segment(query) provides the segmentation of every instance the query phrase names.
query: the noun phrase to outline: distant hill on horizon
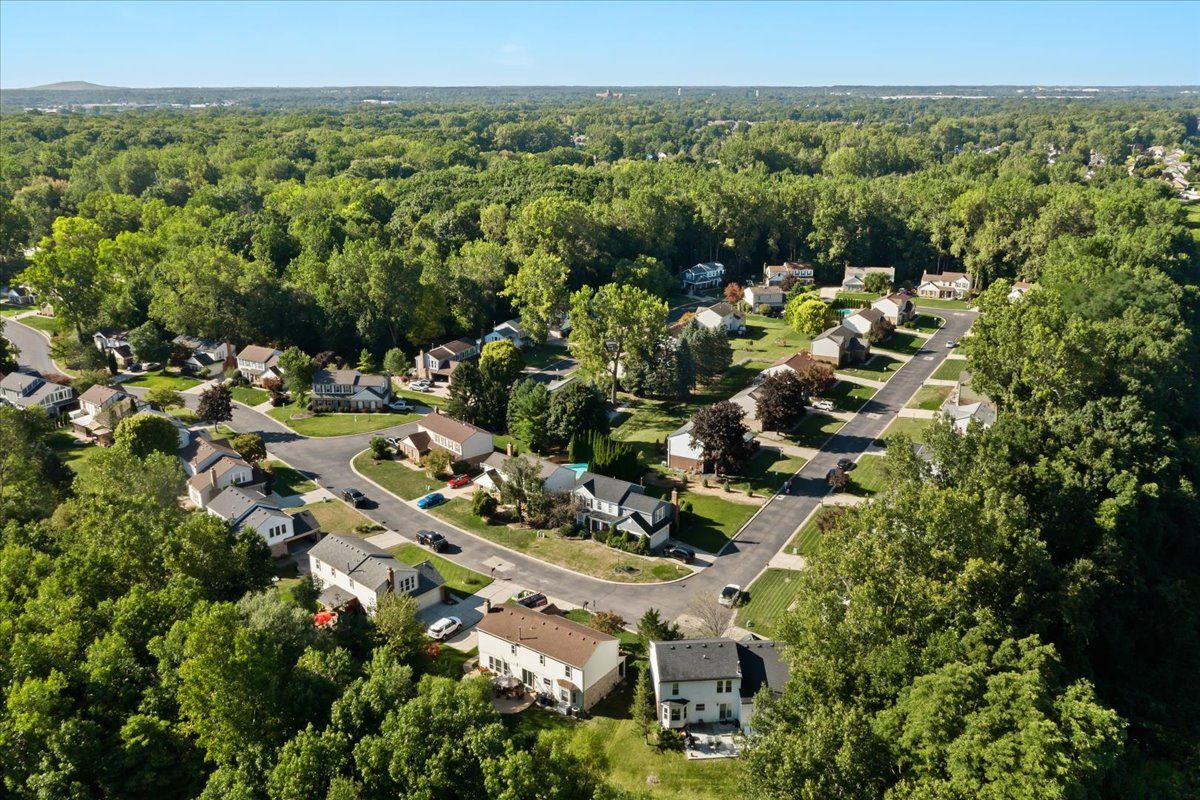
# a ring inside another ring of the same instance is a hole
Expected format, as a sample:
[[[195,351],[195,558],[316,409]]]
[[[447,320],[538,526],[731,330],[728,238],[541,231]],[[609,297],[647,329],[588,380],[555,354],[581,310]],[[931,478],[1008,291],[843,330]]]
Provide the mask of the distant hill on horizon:
[[[122,87],[116,87],[101,85],[85,81],[63,81],[54,83],[30,87],[25,88],[29,91],[37,90],[46,91],[78,91],[99,90],[116,89]]]

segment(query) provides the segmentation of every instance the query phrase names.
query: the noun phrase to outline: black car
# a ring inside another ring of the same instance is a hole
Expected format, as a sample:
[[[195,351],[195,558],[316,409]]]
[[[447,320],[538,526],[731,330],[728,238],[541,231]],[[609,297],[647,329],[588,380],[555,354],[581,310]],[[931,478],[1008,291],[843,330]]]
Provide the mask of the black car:
[[[367,499],[364,493],[355,488],[345,488],[342,492],[342,498],[348,503],[356,508],[365,503]]]
[[[837,463],[837,468],[842,471],[848,471],[852,468],[853,462],[850,458],[840,458]]]
[[[663,551],[663,555],[669,558],[673,558],[685,563],[692,563],[695,558],[695,552],[688,548],[680,546],[668,546]]]
[[[528,590],[524,590],[517,594],[516,601],[517,603],[527,608],[536,608],[547,604],[549,599],[542,593]]]
[[[448,546],[448,542],[442,534],[437,532],[426,530],[419,530],[416,536],[418,544],[428,547],[436,552],[442,552],[446,550]]]

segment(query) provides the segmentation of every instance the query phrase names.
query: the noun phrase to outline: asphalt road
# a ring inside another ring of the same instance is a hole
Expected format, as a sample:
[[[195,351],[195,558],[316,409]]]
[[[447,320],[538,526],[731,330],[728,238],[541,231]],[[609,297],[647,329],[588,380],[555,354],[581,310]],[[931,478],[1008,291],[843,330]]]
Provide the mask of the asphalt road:
[[[728,582],[747,587],[829,492],[824,476],[843,457],[854,459],[869,449],[898,412],[947,356],[946,340],[966,334],[976,314],[928,308],[947,322],[827,444],[791,479],[791,494],[774,496],[709,565],[687,579],[668,584],[612,583],[582,576],[467,535],[366,482],[351,470],[350,461],[375,435],[396,436],[412,430],[414,423],[350,437],[304,438],[272,418],[236,404],[230,427],[240,431],[256,431],[262,435],[269,451],[335,493],[348,485],[361,488],[375,505],[360,511],[389,529],[413,540],[417,529],[432,529],[443,533],[452,544],[449,559],[488,575],[497,563],[496,577],[589,607],[613,610],[632,623],[650,606],[660,609],[668,620],[684,614],[694,595],[713,596]],[[38,364],[39,346],[48,360],[49,343],[35,331],[19,326],[11,327],[28,345],[30,364]],[[40,343],[23,335],[22,329],[38,337]],[[194,406],[197,397],[190,395],[187,402]]]
[[[50,342],[41,332],[10,317],[5,317],[3,326],[4,336],[18,348],[19,352],[18,362],[20,366],[32,368],[43,374],[51,374],[60,372],[50,356]]]

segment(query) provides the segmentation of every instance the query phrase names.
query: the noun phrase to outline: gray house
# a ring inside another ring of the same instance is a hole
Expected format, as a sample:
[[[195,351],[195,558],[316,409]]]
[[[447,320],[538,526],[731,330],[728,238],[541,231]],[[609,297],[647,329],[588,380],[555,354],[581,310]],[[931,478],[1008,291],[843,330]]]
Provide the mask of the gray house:
[[[71,387],[48,381],[36,372],[13,372],[0,379],[0,404],[6,404],[20,409],[41,408],[51,417],[57,417],[65,407],[73,402],[76,394]]]
[[[576,500],[578,510],[577,523],[592,531],[617,529],[644,538],[651,550],[665,544],[669,536],[675,510],[671,503],[646,495],[642,487],[625,481],[585,471],[578,479],[572,492]]]
[[[391,398],[390,379],[384,375],[367,374],[351,369],[334,370],[320,369],[314,375],[312,381],[312,409],[318,411],[384,411]]]
[[[401,562],[390,553],[362,539],[330,534],[312,547],[308,553],[310,573],[322,591],[318,598],[322,607],[337,612],[355,604],[373,615],[381,599],[389,594],[408,594],[416,598],[419,610],[445,600],[445,581],[429,560],[411,566]]]

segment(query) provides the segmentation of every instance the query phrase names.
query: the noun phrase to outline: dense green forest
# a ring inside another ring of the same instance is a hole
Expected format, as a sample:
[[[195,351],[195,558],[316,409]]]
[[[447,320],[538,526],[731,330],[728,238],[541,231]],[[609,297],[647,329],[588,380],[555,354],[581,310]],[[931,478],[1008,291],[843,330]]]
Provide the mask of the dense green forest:
[[[910,284],[925,269],[969,269],[985,289],[967,350],[976,386],[998,403],[998,424],[960,436],[939,429],[927,436],[933,462],[919,461],[905,442],[888,449],[889,488],[881,498],[841,517],[810,562],[783,634],[792,679],[780,700],[766,703],[745,764],[746,793],[763,798],[1187,798],[1200,794],[1200,413],[1200,261],[1184,208],[1164,183],[1125,166],[1136,149],[1159,144],[1200,153],[1196,107],[1163,100],[735,103],[666,99],[656,102],[420,103],[349,109],[130,111],[118,114],[5,113],[0,134],[0,248],[8,277],[20,274],[56,298],[56,311],[77,328],[154,322],[164,330],[353,355],[399,347],[411,353],[443,336],[480,332],[530,297],[503,287],[543,285],[553,306],[579,287],[627,282],[669,296],[678,271],[700,260],[722,260],[729,280],[752,281],[767,261],[811,259],[822,281],[837,281],[845,265],[890,265]],[[0,739],[6,793],[22,798],[612,797],[602,764],[553,735],[513,736],[474,687],[442,679],[416,643],[405,609],[336,633],[314,631],[301,604],[269,590],[268,558],[258,543],[175,507],[183,476],[170,457],[107,451],[91,474],[73,480],[46,444],[42,420],[0,411],[0,661],[5,687]],[[1040,284],[1017,304],[1005,299],[1010,279]],[[1089,171],[1093,150],[1107,163]]]

